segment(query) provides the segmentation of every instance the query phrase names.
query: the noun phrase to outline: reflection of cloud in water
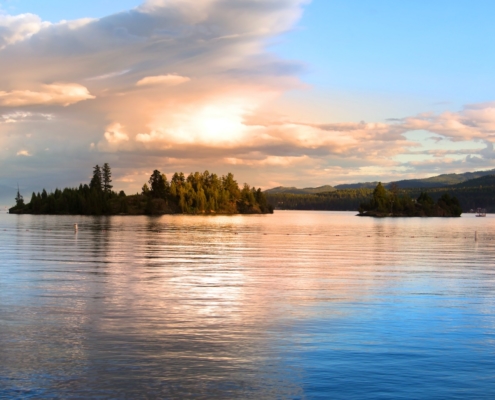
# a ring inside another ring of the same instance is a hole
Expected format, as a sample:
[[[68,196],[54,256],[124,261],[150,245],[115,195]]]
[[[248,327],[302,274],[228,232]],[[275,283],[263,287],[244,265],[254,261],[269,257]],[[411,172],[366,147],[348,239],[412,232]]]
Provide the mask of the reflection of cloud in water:
[[[429,304],[450,299],[444,310],[458,310],[456,301],[475,287],[482,293],[490,293],[491,288],[479,282],[489,282],[491,272],[485,267],[493,257],[493,242],[480,241],[477,248],[463,237],[472,232],[475,218],[367,220],[340,213],[284,212],[272,216],[196,217],[189,216],[88,218],[82,217],[23,217],[16,219],[15,234],[0,232],[7,251],[0,255],[4,268],[0,270],[0,318],[3,324],[0,333],[1,377],[9,376],[20,385],[27,378],[30,386],[57,388],[58,393],[74,393],[83,398],[96,393],[138,397],[145,392],[161,397],[186,397],[192,394],[205,397],[242,398],[304,397],[309,375],[332,367],[331,360],[348,350],[365,351],[358,345],[379,346],[385,337],[389,346],[391,335],[414,329],[405,325],[410,318],[418,335],[428,326]],[[480,298],[469,309],[487,316],[492,300]],[[475,221],[481,238],[493,238],[493,230],[488,221]],[[405,310],[400,304],[408,304],[415,295],[419,299]],[[79,232],[74,236],[72,223],[79,222]]]

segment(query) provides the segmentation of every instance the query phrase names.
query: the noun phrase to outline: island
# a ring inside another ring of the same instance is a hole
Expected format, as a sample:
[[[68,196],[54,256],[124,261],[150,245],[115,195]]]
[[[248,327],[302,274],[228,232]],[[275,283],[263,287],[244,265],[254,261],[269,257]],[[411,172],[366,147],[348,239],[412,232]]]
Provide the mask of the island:
[[[210,215],[223,214],[264,214],[273,213],[273,207],[268,203],[264,194],[259,188],[251,187],[247,184],[240,188],[232,173],[222,176],[206,171],[191,173],[186,177],[182,172],[174,173],[170,181],[158,170],[154,170],[150,177],[148,182],[143,185],[141,193],[126,195],[124,191],[117,192],[113,191],[111,168],[107,162],[101,168],[98,164],[94,167],[91,181],[87,184],[80,184],[78,188],[57,189],[49,194],[45,189],[40,193],[32,193],[30,202],[25,204],[24,199],[18,190],[16,198],[16,205],[8,211],[12,214],[56,214],[79,215],[152,215],[175,214],[206,214]]]
[[[379,181],[373,192],[372,197],[369,201],[361,203],[358,216],[385,217],[460,217],[462,213],[462,208],[457,198],[445,193],[435,202],[426,192],[422,192],[417,199],[413,199],[406,194],[400,192],[397,184],[392,184],[389,190],[385,189],[383,185]]]

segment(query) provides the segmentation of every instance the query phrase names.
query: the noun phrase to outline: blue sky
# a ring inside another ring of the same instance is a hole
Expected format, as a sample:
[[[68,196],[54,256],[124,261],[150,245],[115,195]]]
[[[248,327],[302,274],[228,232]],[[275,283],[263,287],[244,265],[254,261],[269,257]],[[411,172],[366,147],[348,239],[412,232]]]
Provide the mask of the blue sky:
[[[277,0],[233,2],[215,0],[71,1],[0,0],[0,142],[4,165],[15,166],[18,177],[0,171],[0,185],[10,186],[18,179],[23,187],[37,186],[42,178],[54,186],[73,185],[85,180],[95,163],[109,162],[114,166],[116,185],[128,190],[138,190],[155,167],[169,174],[181,169],[185,172],[208,169],[222,174],[232,170],[240,181],[267,188],[275,186],[312,186],[369,180],[392,180],[495,168],[495,91],[493,42],[495,37],[495,3],[487,1],[371,1]]]
[[[12,15],[27,13],[32,13],[38,15],[44,20],[56,23],[61,20],[70,20],[82,18],[100,18],[138,6],[142,2],[137,0],[100,0],[96,1],[88,0],[87,1],[79,0],[64,1],[58,0],[0,0],[0,4],[3,10]]]
[[[396,101],[405,103],[404,112],[458,108],[467,103],[491,101],[495,90],[493,75],[495,68],[495,56],[492,51],[495,34],[493,19],[495,12],[495,3],[488,1],[363,1],[317,1],[312,2],[306,9],[298,28],[284,37],[282,43],[272,47],[280,56],[302,61],[307,64],[308,71],[302,78],[320,92],[346,93],[360,101],[360,97],[380,99],[384,102],[384,117],[388,107],[397,108]],[[388,115],[388,117],[399,117],[402,115]]]

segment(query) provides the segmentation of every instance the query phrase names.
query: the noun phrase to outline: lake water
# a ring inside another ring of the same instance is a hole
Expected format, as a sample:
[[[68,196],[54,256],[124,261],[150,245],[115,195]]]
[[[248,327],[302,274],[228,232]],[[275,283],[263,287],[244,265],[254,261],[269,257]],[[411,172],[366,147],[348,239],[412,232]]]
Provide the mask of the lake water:
[[[494,399],[495,391],[495,218],[466,215],[457,219],[378,219],[354,217],[354,213],[277,211],[273,216],[219,216],[107,217],[0,215],[0,398],[121,399],[185,398],[248,399]],[[72,228],[75,222],[80,226],[76,234]]]

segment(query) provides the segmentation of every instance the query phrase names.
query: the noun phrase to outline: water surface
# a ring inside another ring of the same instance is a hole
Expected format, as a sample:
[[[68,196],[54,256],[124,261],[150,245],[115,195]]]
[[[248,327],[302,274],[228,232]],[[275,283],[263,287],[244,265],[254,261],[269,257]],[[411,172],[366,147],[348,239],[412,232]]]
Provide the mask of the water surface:
[[[131,217],[28,216],[0,215],[0,398],[165,398],[326,399],[495,398],[495,236],[494,217],[476,218],[469,214],[457,219],[425,218],[372,219],[355,217],[353,213],[277,211],[274,215],[209,217],[191,216]],[[75,222],[80,226],[76,234],[72,228]]]

